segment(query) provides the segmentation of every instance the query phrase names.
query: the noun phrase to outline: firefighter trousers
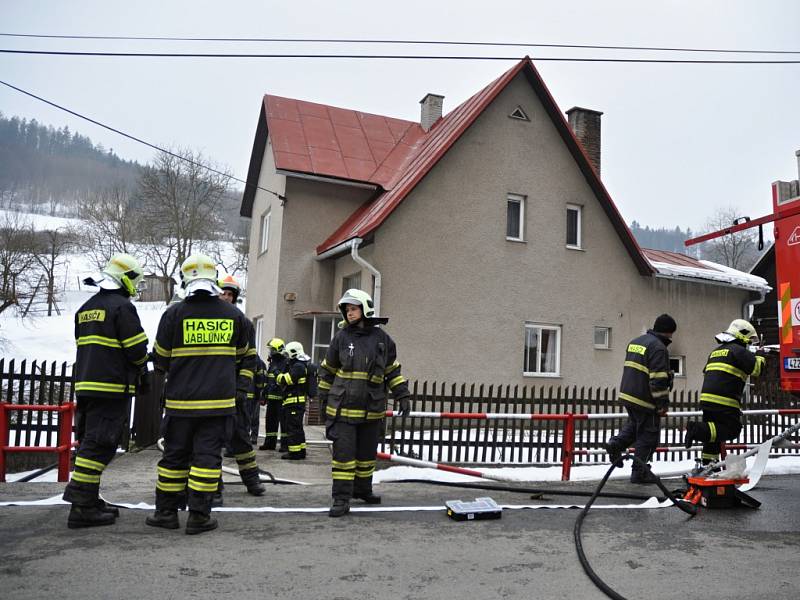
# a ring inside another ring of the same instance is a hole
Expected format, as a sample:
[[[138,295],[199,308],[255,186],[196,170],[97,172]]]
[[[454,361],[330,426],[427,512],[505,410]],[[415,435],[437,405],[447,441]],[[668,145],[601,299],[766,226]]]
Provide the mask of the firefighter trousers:
[[[286,437],[283,443],[284,450],[287,450],[291,456],[302,457],[306,457],[306,440],[303,427],[303,421],[305,413],[305,402],[289,404],[283,406],[283,412],[286,428]]]
[[[257,445],[260,420],[260,404],[256,397],[248,398],[247,402],[248,406],[248,414],[249,420],[248,427],[251,445]]]
[[[333,441],[332,452],[332,498],[347,500],[354,496],[369,495],[372,491],[372,478],[375,468],[379,433],[381,421],[377,420],[353,424],[336,421],[326,428],[326,435]]]
[[[629,419],[620,431],[608,441],[619,448],[627,449],[632,444],[634,448],[634,455],[645,463],[649,462],[658,444],[660,437],[660,415],[655,411],[626,405]],[[632,471],[637,472],[643,470],[642,465],[635,461],[632,467]]]
[[[268,399],[266,406],[265,429],[265,440],[264,444],[267,449],[275,449],[279,441],[282,450],[286,450],[285,446],[286,428],[282,403],[283,399]]]
[[[695,430],[694,437],[703,443],[701,458],[704,464],[719,460],[722,442],[735,440],[740,434],[742,427],[739,410],[734,408],[725,408],[709,410],[704,407],[702,421]]]
[[[107,398],[82,396],[78,398],[76,421],[80,444],[76,454],[72,476],[63,494],[63,499],[79,506],[94,506],[99,496],[99,487],[102,473],[114,457],[120,439],[128,422],[129,414],[129,404],[126,398]]]
[[[197,417],[188,417],[167,415],[162,423],[164,438],[164,454],[157,467],[158,476],[156,486],[156,509],[172,511],[181,509],[187,504],[190,511],[210,514],[212,495],[216,492],[221,474],[222,457],[221,452],[224,441],[230,434],[233,423],[233,416]]]

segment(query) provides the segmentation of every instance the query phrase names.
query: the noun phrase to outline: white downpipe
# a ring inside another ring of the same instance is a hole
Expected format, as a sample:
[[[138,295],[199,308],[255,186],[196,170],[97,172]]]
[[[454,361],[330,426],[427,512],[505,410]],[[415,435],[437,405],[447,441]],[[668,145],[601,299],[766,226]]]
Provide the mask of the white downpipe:
[[[370,272],[375,278],[375,287],[373,297],[375,316],[380,316],[381,292],[381,274],[377,269],[358,254],[358,247],[364,241],[360,238],[355,238],[350,242],[351,246],[351,256],[355,262]]]
[[[760,298],[753,300],[749,300],[743,303],[742,310],[742,318],[748,321],[750,320],[750,308],[762,303],[765,301],[766,294],[762,291],[759,291]]]

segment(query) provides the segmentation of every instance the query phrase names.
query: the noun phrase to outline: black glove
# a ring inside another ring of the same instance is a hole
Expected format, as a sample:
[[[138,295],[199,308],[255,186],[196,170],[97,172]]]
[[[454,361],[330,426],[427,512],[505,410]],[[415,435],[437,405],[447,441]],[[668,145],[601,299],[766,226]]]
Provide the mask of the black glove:
[[[671,370],[668,373],[668,387],[669,391],[672,391],[674,384],[674,382],[675,372]]]
[[[137,395],[141,396],[145,396],[149,394],[151,390],[151,381],[149,371],[143,369],[139,374],[137,378],[136,389]]]
[[[247,391],[243,390],[237,390],[236,395],[236,401],[237,405],[241,405],[247,402]]]
[[[403,416],[407,415],[410,411],[410,402],[408,397],[403,397],[405,398],[395,399],[394,416]]]

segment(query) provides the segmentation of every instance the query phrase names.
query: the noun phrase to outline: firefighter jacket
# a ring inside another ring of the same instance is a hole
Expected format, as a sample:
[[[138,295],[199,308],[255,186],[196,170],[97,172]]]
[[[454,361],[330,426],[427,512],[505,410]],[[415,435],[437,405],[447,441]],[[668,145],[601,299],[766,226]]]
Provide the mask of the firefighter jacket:
[[[703,371],[705,375],[700,397],[700,401],[703,408],[718,409],[724,407],[740,410],[740,402],[747,377],[751,375],[756,377],[760,375],[765,359],[748,350],[742,342],[737,340],[723,343],[710,353]]]
[[[269,364],[267,368],[267,380],[265,390],[265,397],[267,401],[278,401],[282,402],[285,396],[283,387],[277,384],[277,376],[284,372],[288,361],[285,357],[280,354],[275,353],[270,356],[269,360]]]
[[[385,331],[367,322],[364,327],[350,324],[336,334],[319,369],[318,396],[327,418],[350,423],[359,423],[385,418],[387,390],[391,391],[396,400],[410,396],[406,381],[401,372],[401,365],[396,359],[396,344]]]
[[[248,320],[240,310],[215,296],[196,294],[178,303],[169,306],[160,321],[156,338],[154,361],[157,367],[167,372],[167,381],[165,393],[165,411],[167,415],[196,417],[231,415],[235,413],[236,397],[246,395],[252,384],[255,355],[250,353]]]
[[[670,370],[669,355],[666,347],[671,341],[648,329],[647,333],[634,339],[628,344],[622,379],[620,386],[619,398],[625,405],[655,411],[665,409],[669,401],[669,393],[672,383],[672,374]]]
[[[246,398],[251,401],[255,396],[255,375],[257,367],[258,358],[255,338],[255,327],[249,319],[245,318],[245,322],[247,331],[248,348],[245,354],[246,360],[240,361],[238,364],[237,376],[243,375],[250,379],[250,383],[246,393]],[[241,401],[245,398],[237,392],[237,401]]]
[[[308,370],[309,361],[306,361],[295,358],[289,359],[285,366],[285,370],[276,376],[276,381],[278,385],[282,387],[284,395],[283,402],[284,407],[289,406],[300,405],[304,408],[308,395],[308,379],[309,375]]]
[[[77,347],[77,357],[74,369],[75,391],[78,396],[91,396],[111,398],[124,398],[134,393],[134,386],[138,373],[146,368],[148,339],[142,328],[137,311],[126,293],[120,290],[101,290],[80,307],[75,316],[75,336]]]

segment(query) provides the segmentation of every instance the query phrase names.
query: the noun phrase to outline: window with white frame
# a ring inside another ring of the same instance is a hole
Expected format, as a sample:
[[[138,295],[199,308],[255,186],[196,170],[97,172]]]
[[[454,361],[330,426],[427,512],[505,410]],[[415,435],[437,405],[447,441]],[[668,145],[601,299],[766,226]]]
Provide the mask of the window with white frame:
[[[578,205],[568,204],[566,214],[566,245],[570,248],[582,248],[581,241],[582,229],[581,225],[582,207]]]
[[[313,339],[311,356],[312,360],[315,364],[320,365],[326,354],[331,341],[336,332],[336,324],[339,319],[329,316],[314,316],[312,338]]]
[[[507,199],[507,224],[506,239],[513,241],[524,241],[524,219],[525,197],[514,194],[508,194]]]
[[[261,215],[260,230],[260,240],[259,253],[263,253],[267,251],[269,239],[269,231],[271,219],[271,208]]]
[[[680,356],[670,356],[670,368],[674,373],[676,377],[685,377],[685,356],[678,355]]]
[[[611,346],[611,328],[600,326],[594,326],[594,349],[609,349]]]
[[[252,319],[255,331],[255,347],[258,353],[261,354],[262,348],[263,322],[263,317],[256,317]]]
[[[560,354],[561,326],[531,323],[525,323],[525,332],[524,361],[523,376],[560,376]]]
[[[342,294],[344,295],[345,292],[350,289],[361,289],[361,273],[360,271],[344,277],[343,276],[342,283]]]

